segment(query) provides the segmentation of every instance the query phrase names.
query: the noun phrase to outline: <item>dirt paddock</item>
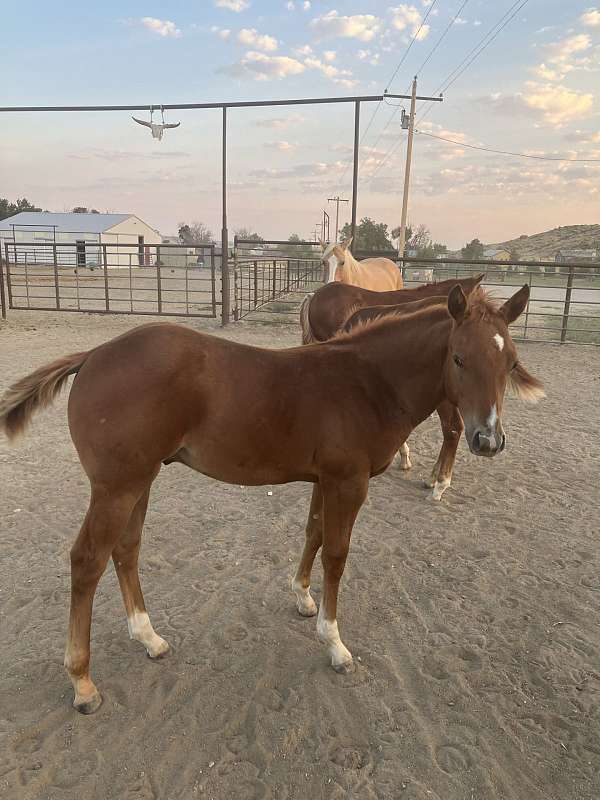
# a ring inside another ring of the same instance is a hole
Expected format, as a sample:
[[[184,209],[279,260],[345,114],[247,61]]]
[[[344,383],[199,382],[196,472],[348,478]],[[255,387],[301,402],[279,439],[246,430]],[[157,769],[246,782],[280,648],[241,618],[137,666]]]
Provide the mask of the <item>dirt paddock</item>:
[[[492,461],[472,457],[462,441],[453,486],[436,505],[422,486],[441,439],[434,417],[411,436],[414,469],[404,476],[395,467],[372,482],[369,498],[359,517],[340,594],[339,620],[342,636],[358,663],[353,675],[338,676],[328,666],[324,648],[316,640],[315,621],[299,618],[288,583],[302,546],[311,487],[304,484],[251,488],[219,484],[178,465],[165,466],[154,485],[142,546],[141,577],[153,625],[172,645],[171,655],[156,664],[147,658],[141,645],[129,640],[117,581],[111,564],[98,589],[92,633],[92,668],[105,702],[96,715],[84,718],[71,709],[71,687],[62,665],[69,597],[69,550],[87,506],[88,487],[67,431],[65,393],[53,409],[37,417],[27,437],[12,448],[0,438],[0,796],[5,800],[183,800],[189,798],[306,800],[354,798],[362,800],[596,800],[600,797],[599,458],[600,348],[531,344],[519,347],[522,360],[546,385],[548,398],[533,410],[510,398],[505,413],[507,451]],[[13,311],[0,328],[0,388],[32,369],[68,352],[89,348],[147,319]],[[280,347],[298,342],[298,328],[241,323],[224,331],[208,322],[202,327],[241,341]],[[321,567],[317,560],[313,582],[314,597],[320,597]]]

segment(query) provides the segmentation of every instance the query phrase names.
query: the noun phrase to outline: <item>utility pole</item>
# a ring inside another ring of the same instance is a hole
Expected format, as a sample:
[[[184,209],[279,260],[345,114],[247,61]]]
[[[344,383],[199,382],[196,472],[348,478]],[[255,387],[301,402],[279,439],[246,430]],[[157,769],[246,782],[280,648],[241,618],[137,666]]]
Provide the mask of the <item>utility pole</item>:
[[[328,202],[336,202],[336,212],[335,235],[335,242],[339,241],[338,240],[339,232],[339,203],[348,203],[349,201],[348,199],[344,199],[337,196],[332,198],[328,198]]]
[[[399,258],[403,258],[404,254],[406,235],[406,227],[411,164],[414,129],[414,124],[417,88],[417,76],[413,78],[411,100],[409,123],[405,173],[400,235],[399,240]]]
[[[325,243],[329,243],[330,237],[330,220],[329,215],[326,210],[323,210],[323,229],[322,238]]]

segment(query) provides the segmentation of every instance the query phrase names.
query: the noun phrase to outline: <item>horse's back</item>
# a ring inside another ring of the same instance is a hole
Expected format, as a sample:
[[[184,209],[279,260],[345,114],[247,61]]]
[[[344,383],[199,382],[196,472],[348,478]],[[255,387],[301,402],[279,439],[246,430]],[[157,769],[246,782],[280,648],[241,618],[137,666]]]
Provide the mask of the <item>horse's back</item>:
[[[395,263],[388,258],[378,257],[376,258],[369,258],[362,261],[358,262],[360,270],[360,286],[366,289],[377,291],[391,291],[403,288],[403,283],[401,271]]]

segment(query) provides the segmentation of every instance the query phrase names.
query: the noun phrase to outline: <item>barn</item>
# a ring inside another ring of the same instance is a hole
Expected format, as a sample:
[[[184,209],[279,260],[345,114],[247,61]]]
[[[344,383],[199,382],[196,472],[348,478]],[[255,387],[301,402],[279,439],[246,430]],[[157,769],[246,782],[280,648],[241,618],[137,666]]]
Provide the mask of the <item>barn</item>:
[[[22,212],[0,222],[0,244],[4,256],[7,244],[12,262],[45,263],[52,261],[54,245],[57,245],[60,264],[92,267],[102,265],[102,245],[111,246],[107,266],[111,267],[148,265],[154,260],[150,246],[160,244],[162,239],[158,232],[134,214],[120,213],[78,213]]]

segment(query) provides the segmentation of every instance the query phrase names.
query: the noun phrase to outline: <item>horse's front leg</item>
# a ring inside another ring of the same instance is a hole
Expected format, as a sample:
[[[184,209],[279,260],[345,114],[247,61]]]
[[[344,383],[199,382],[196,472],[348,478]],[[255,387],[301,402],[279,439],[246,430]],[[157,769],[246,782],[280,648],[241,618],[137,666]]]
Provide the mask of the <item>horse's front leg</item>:
[[[352,655],[343,643],[339,635],[337,619],[337,600],[340,580],[343,573],[349,548],[351,534],[355,519],[367,495],[368,489],[368,475],[347,479],[338,480],[331,478],[322,480],[323,502],[323,540],[322,561],[324,572],[323,593],[317,620],[317,631],[319,639],[327,646],[333,669],[341,673],[351,672],[353,668]]]
[[[317,606],[310,593],[310,578],[313,564],[317,553],[322,544],[323,518],[323,497],[320,486],[316,483],[314,484],[306,530],[306,537],[302,556],[295,575],[292,581],[292,590],[296,596],[298,612],[303,616],[308,617],[317,615]]]
[[[458,446],[464,427],[462,418],[456,406],[447,401],[443,401],[437,408],[437,412],[440,419],[443,435],[443,443],[437,460],[433,468],[430,479],[424,483],[433,489],[432,496],[433,500],[441,500],[442,495],[450,485]]]

